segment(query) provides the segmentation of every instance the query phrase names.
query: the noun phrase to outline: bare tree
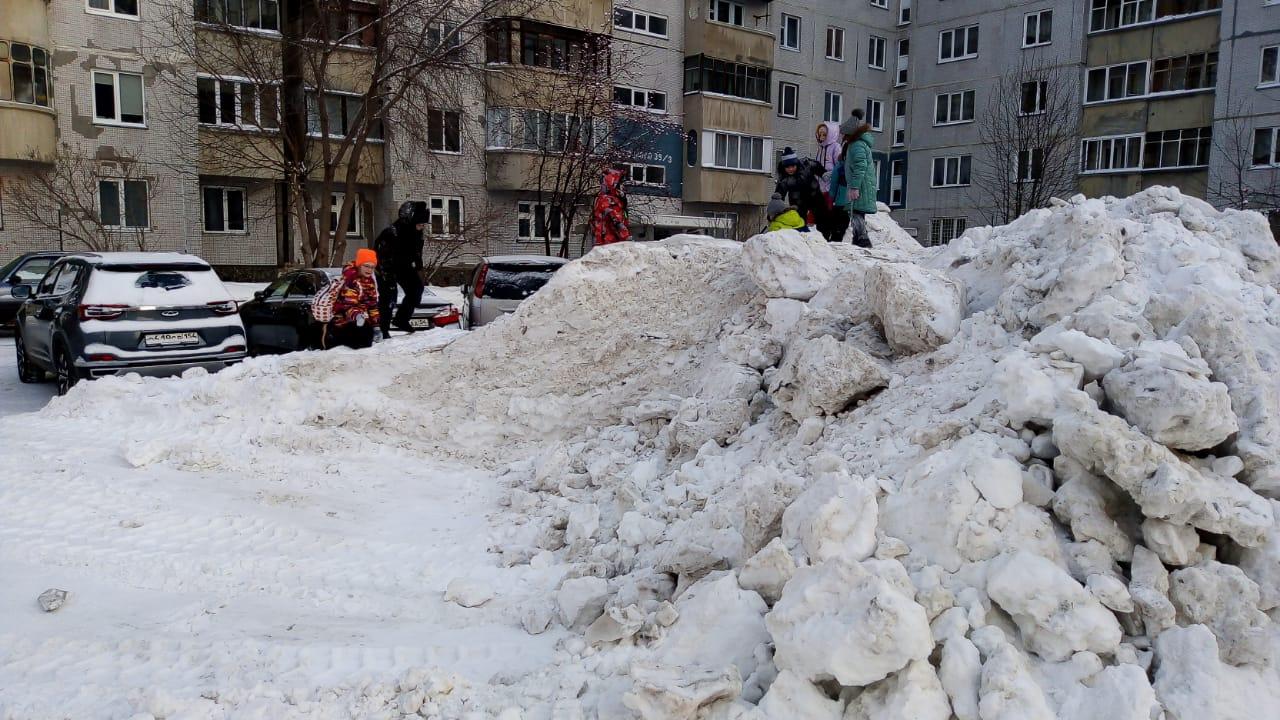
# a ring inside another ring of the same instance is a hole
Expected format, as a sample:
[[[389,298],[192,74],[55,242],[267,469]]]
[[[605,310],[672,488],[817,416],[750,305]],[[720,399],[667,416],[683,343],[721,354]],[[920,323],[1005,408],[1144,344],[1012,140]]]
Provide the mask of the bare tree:
[[[980,118],[979,135],[985,151],[973,165],[971,182],[973,198],[988,223],[1004,224],[1030,210],[1047,206],[1051,198],[1067,195],[1074,191],[1077,174],[1077,147],[1079,140],[1079,86],[1074,68],[1053,66],[1030,54],[1024,54],[1020,66],[999,77],[991,90],[985,113]]]
[[[159,187],[146,176],[144,166],[132,155],[115,154],[101,157],[90,157],[75,151],[69,144],[61,143],[50,162],[34,166],[41,169],[23,176],[12,183],[8,199],[10,212],[35,228],[60,235],[62,246],[80,247],[92,251],[146,250],[150,231],[150,207]]]
[[[1213,154],[1221,160],[1215,172],[1211,172],[1212,183],[1207,191],[1207,199],[1216,206],[1256,210],[1273,218],[1280,213],[1280,170],[1255,171],[1255,166],[1270,164],[1272,158],[1254,158],[1254,132],[1249,119],[1253,114],[1251,105],[1245,102],[1234,102],[1228,108],[1225,118],[1218,121],[1213,130]],[[1272,156],[1277,151],[1271,148]]]
[[[490,14],[527,11],[537,0],[198,0],[193,17],[191,0],[161,0],[158,4],[167,32],[153,50],[184,59],[193,72],[181,78],[172,115],[190,120],[192,106],[200,113],[200,127],[192,131],[202,173],[270,179],[282,184],[287,214],[307,266],[329,266],[346,254],[348,230],[363,189],[378,189],[390,157],[386,147],[390,134],[400,146],[415,149],[418,170],[433,156],[426,149],[443,149],[445,124],[455,125],[456,139],[463,131],[456,112],[477,80],[474,74],[483,24]],[[330,198],[341,198],[332,213]]]

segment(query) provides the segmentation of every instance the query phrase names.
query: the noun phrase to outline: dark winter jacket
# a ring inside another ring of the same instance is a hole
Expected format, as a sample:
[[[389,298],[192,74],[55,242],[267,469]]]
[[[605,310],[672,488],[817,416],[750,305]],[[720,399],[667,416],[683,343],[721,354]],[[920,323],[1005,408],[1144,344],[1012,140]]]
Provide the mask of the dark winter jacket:
[[[343,327],[356,321],[357,317],[363,313],[367,315],[366,325],[375,326],[379,324],[380,315],[378,290],[374,278],[361,276],[359,270],[354,263],[348,263],[343,269],[340,287],[334,299],[332,324],[337,327]]]
[[[423,233],[417,229],[412,219],[403,218],[397,220],[378,235],[373,246],[378,256],[380,273],[416,272],[423,267]]]
[[[788,175],[785,171],[784,164],[780,162],[777,167],[778,178],[774,192],[781,194],[784,200],[798,209],[803,213],[812,210],[825,208],[825,201],[819,180],[824,171],[820,164],[810,159],[806,159],[800,163],[796,173]]]
[[[600,192],[595,201],[590,222],[590,228],[595,245],[602,245],[631,240],[631,235],[626,214],[627,203],[623,187],[623,171],[614,169],[605,171]]]
[[[846,144],[845,155],[843,163],[843,182],[839,187],[833,200],[837,206],[847,207],[850,212],[869,214],[877,212],[876,200],[878,181],[872,156],[873,139],[869,124],[863,123],[854,134],[852,140]],[[849,191],[852,187],[859,190],[859,197],[855,200],[849,200]]]

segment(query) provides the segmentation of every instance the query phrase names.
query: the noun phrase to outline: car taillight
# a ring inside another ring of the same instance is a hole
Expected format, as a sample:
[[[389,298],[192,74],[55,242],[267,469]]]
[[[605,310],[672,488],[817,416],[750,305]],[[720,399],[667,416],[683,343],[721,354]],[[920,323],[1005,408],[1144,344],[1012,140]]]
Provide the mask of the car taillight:
[[[120,304],[108,304],[104,305],[92,304],[83,304],[78,306],[78,315],[81,320],[107,320],[116,319],[122,316],[129,306]]]
[[[117,361],[117,356],[107,353],[103,353],[101,354],[92,354],[87,357],[88,361],[94,362]]]
[[[435,326],[442,327],[460,322],[460,312],[455,306],[449,306],[448,309],[433,317],[432,321]]]
[[[483,297],[484,286],[488,268],[488,264],[483,264],[473,289],[473,296],[477,298]]]
[[[238,307],[236,300],[226,300],[207,303],[207,307],[213,312],[218,315],[225,315],[236,314]]]
[[[233,345],[226,348],[225,352],[246,352],[246,347],[242,345]]]

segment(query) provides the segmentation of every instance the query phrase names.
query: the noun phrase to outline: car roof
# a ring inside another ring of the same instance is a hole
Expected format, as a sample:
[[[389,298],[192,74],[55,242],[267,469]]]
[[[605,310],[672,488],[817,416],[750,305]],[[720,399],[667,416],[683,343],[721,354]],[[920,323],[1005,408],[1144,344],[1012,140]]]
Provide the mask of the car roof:
[[[491,264],[526,265],[564,265],[569,261],[564,258],[542,255],[501,255],[497,256],[484,257],[484,262]]]
[[[24,259],[28,259],[36,257],[60,257],[70,254],[64,251],[38,251],[34,252],[29,252],[21,254],[19,258]]]
[[[196,264],[208,267],[208,263],[200,257],[191,254],[172,252],[82,252],[67,254],[67,258],[82,259],[93,265],[100,266],[162,264],[168,264],[183,265]]]

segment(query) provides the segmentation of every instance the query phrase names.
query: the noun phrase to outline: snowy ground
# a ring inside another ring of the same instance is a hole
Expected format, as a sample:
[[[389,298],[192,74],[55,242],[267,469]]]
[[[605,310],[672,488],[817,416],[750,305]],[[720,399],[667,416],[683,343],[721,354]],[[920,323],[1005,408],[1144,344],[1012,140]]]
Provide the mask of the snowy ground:
[[[17,375],[14,348],[14,340],[12,336],[0,336],[0,417],[35,411],[43,407],[55,393],[55,387],[52,383],[38,384],[24,384],[20,382]]]

